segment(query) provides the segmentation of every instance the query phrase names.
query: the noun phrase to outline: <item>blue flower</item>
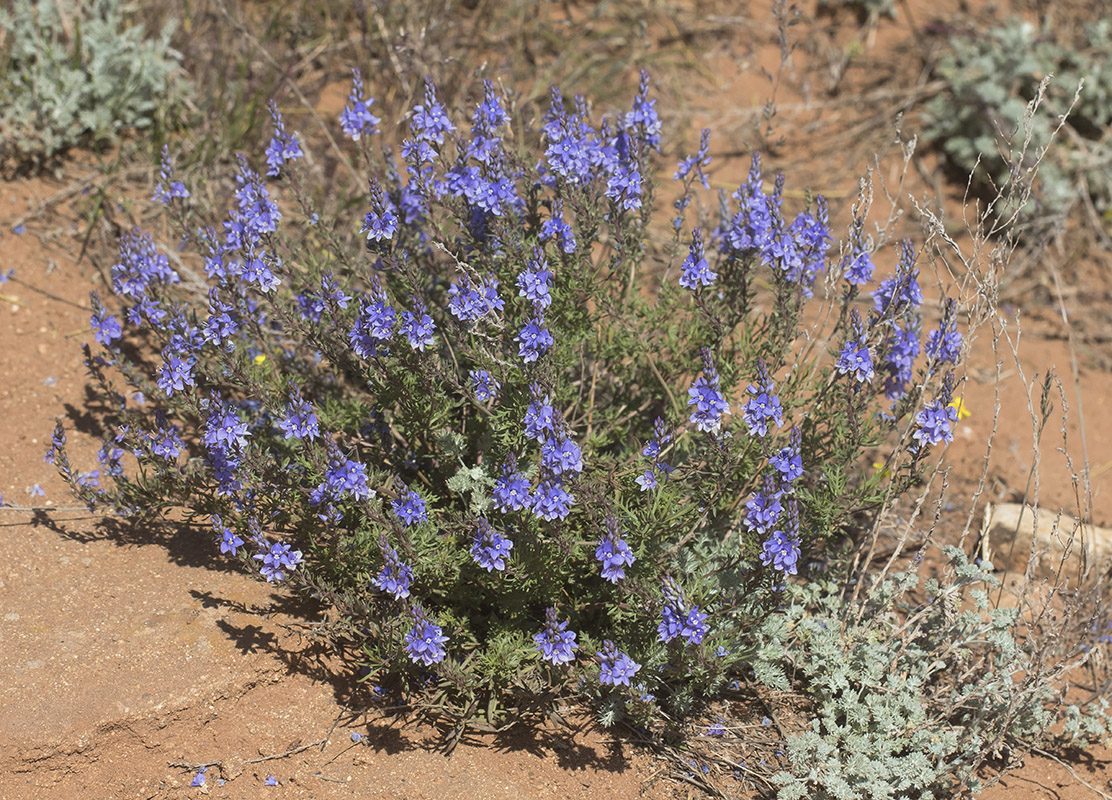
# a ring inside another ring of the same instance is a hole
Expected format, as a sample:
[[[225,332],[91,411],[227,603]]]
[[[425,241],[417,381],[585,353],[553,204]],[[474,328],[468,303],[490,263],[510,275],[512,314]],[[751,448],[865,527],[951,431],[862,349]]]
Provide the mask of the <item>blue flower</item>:
[[[855,242],[853,250],[847,255],[843,264],[843,273],[846,281],[857,286],[861,286],[871,281],[875,268],[869,253],[865,251],[862,243],[859,240]]]
[[[747,388],[749,395],[743,414],[748,428],[751,435],[762,437],[768,434],[769,423],[773,423],[779,428],[782,424],[782,408],[779,398],[774,393],[775,386],[762,361],[758,365],[758,384],[750,384]]]
[[[564,486],[560,479],[541,480],[530,500],[530,507],[536,516],[547,521],[562,520],[566,518],[575,502],[575,498]]]
[[[542,466],[554,475],[560,475],[567,471],[581,473],[583,468],[581,450],[574,442],[567,438],[557,438],[548,436],[541,447]]]
[[[402,316],[401,332],[405,334],[411,349],[424,352],[425,347],[434,344],[433,334],[436,328],[434,321],[428,313],[422,301],[416,299],[414,312],[404,311]]]
[[[564,253],[571,254],[575,252],[577,247],[577,241],[571,227],[563,218],[563,202],[558,198],[552,201],[552,217],[542,223],[539,239],[544,242],[551,238],[556,237]]]
[[[461,323],[469,324],[504,308],[504,302],[497,293],[498,281],[491,276],[477,288],[473,287],[469,278],[465,275],[456,283],[451,284],[448,290],[448,300],[449,310]]]
[[[368,298],[364,299],[359,316],[349,335],[349,340],[355,353],[363,358],[377,357],[385,354],[385,348],[394,333],[394,327],[397,316],[396,311],[389,304],[385,293],[376,283]]]
[[[318,487],[318,491],[323,492],[326,488],[337,496],[348,494],[357,500],[369,499],[374,494],[369,487],[365,464],[354,460],[338,458],[331,462],[325,476],[325,482]]]
[[[374,241],[379,242],[392,239],[399,229],[399,221],[392,204],[380,185],[376,181],[372,181],[370,188],[371,196],[371,210],[365,216],[360,232],[365,233],[368,242]]]
[[[122,337],[122,329],[117,317],[113,315],[104,316],[102,309],[99,313],[94,313],[90,319],[91,329],[97,342],[106,347],[110,347],[114,342]]]
[[[893,331],[886,339],[885,371],[887,373],[884,386],[886,397],[894,402],[905,394],[907,383],[912,380],[915,360],[921,351],[918,324],[913,320],[902,327],[897,324],[893,326]]]
[[[702,129],[699,148],[695,154],[678,162],[673,180],[686,181],[693,170],[706,190],[710,189],[709,181],[704,170],[713,159],[708,155],[709,147],[710,129]]]
[[[891,309],[894,314],[907,308],[916,309],[923,303],[923,296],[917,280],[919,271],[914,269],[915,253],[911,242],[905,239],[900,246],[900,255],[895,276],[882,282],[873,295],[875,312],[878,316],[882,316]]]
[[[595,556],[602,566],[601,573],[603,578],[613,583],[626,577],[624,568],[633,564],[636,560],[629,546],[624,539],[619,536],[616,520],[612,517],[607,517],[606,522],[607,532],[600,541],[596,549]]]
[[[296,137],[286,131],[283,119],[274,100],[269,100],[268,106],[274,129],[274,134],[267,147],[265,153],[268,166],[267,176],[275,177],[279,175],[281,167],[286,163],[302,158],[304,154]]]
[[[120,259],[112,268],[113,291],[118,295],[138,301],[153,282],[176,284],[181,281],[176,272],[170,268],[168,257],[158,253],[153,240],[149,234],[136,229],[121,236],[120,245]]]
[[[485,518],[480,518],[478,528],[474,536],[470,553],[477,564],[489,572],[494,570],[503,571],[505,567],[505,560],[509,555],[514,543],[495,530]]]
[[[694,405],[695,409],[690,416],[690,421],[699,431],[717,433],[721,426],[722,416],[731,413],[730,406],[724,395],[719,388],[718,376],[713,364],[709,348],[703,348],[704,374],[696,379],[689,391],[688,405]]]
[[[500,384],[485,370],[472,370],[468,373],[475,399],[479,402],[485,402],[495,398],[500,388]]]
[[[279,426],[284,433],[286,439],[293,438],[314,440],[320,435],[318,419],[311,404],[303,400],[299,391],[291,392],[285,418],[279,420]]]
[[[278,786],[278,781],[276,777],[270,774],[264,781],[264,785],[271,786]]]
[[[495,507],[501,512],[520,511],[528,507],[531,503],[530,492],[530,483],[524,476],[516,471],[516,459],[511,455],[503,467],[502,475],[496,480],[492,495]]]
[[[618,650],[611,640],[604,640],[602,649],[598,651],[597,655],[600,661],[600,683],[604,685],[620,685],[629,686],[631,678],[640,670],[641,666],[634,661],[626,654]]]
[[[407,526],[429,521],[425,501],[417,492],[405,488],[404,497],[391,501],[391,508],[396,517]]]
[[[220,552],[223,554],[232,554],[233,556],[238,554],[238,548],[244,545],[245,541],[230,529],[224,526],[222,519],[219,515],[214,515],[212,519],[213,529],[221,536],[220,545]]]
[[[929,356],[941,363],[957,364],[960,358],[963,341],[962,334],[956,329],[957,323],[955,316],[955,304],[952,298],[947,298],[942,322],[939,329],[933,330],[928,334],[926,345],[926,351]]]
[[[797,564],[800,553],[798,540],[789,536],[782,531],[776,530],[771,535],[769,539],[765,541],[760,559],[765,566],[771,565],[775,569],[791,575],[797,574]]]
[[[184,444],[179,435],[179,428],[175,425],[166,426],[164,418],[158,418],[158,428],[149,434],[151,451],[154,455],[158,455],[168,461],[174,461],[180,456],[184,449]]]
[[[558,622],[555,607],[549,607],[546,611],[546,619],[544,629],[533,637],[538,651],[544,659],[554,665],[558,665],[568,663],[574,660],[574,651],[578,649],[575,632],[567,630],[570,621]]]
[[[414,624],[410,631],[405,637],[407,655],[412,662],[430,666],[442,662],[446,655],[444,644],[450,640],[443,632],[442,628],[426,618],[421,608],[416,606],[413,610]]]
[[[798,429],[793,429],[790,445],[781,449],[769,457],[769,464],[778,471],[780,480],[783,486],[794,482],[804,474],[800,450],[801,438]]]
[[[654,489],[658,487],[658,483],[654,469],[646,469],[639,477],[635,479],[635,483],[640,486],[642,492]]]
[[[261,539],[258,543],[261,549],[253,558],[264,562],[259,570],[269,583],[283,580],[286,576],[285,570],[293,570],[302,560],[302,551],[291,551],[291,546],[278,542],[273,543],[268,546]]]
[[[688,607],[681,591],[674,579],[667,577],[663,587],[664,604],[661,610],[662,621],[657,627],[659,640],[666,643],[678,637],[683,637],[693,644],[701,644],[708,631],[705,621],[709,617],[696,606]]]
[[[167,204],[176,198],[185,199],[191,195],[182,182],[173,180],[173,168],[168,144],[163,144],[161,152],[160,173],[160,180],[152,197],[152,201]]]
[[[528,268],[520,273],[517,278],[517,284],[520,290],[518,295],[531,301],[536,309],[545,309],[551,304],[550,285],[553,275],[547,268],[547,264],[541,251],[535,250],[533,259],[528,262]]]
[[[700,286],[712,286],[718,274],[710,270],[709,264],[705,256],[702,232],[696,227],[692,233],[692,242],[687,256],[682,263],[682,272],[679,282],[681,287],[694,291]]]
[[[544,326],[543,317],[538,317],[528,321],[514,338],[519,344],[519,356],[527,363],[536,362],[539,356],[547,352],[554,345],[554,340],[551,334]]]
[[[206,782],[206,775],[205,777],[206,768],[201,767],[193,777],[190,786],[193,787],[203,787]]]
[[[926,405],[916,416],[915,420],[918,427],[912,438],[923,444],[934,445],[953,441],[953,431],[952,424],[958,421],[958,411],[951,405],[945,404],[941,398]]]
[[[363,97],[363,83],[360,71],[353,68],[353,83],[348,102],[340,114],[339,119],[343,132],[354,141],[358,141],[362,135],[377,133],[377,127],[380,122],[379,118],[370,113],[369,108],[374,102],[373,98]]]
[[[435,87],[430,79],[426,78],[424,103],[414,107],[411,122],[411,129],[416,139],[438,144],[443,144],[445,134],[455,130],[455,126],[450,121],[443,106],[437,100]]]
[[[186,386],[195,386],[192,370],[195,364],[195,359],[176,356],[170,356],[168,362],[164,363],[158,375],[158,386],[163,390],[167,397],[172,397],[175,391],[183,391]]]
[[[532,401],[525,414],[523,423],[525,435],[541,444],[546,439],[546,432],[556,430],[556,413],[550,402],[550,397],[546,395],[540,399],[540,387],[535,384],[531,386]]]
[[[781,494],[773,489],[770,481],[766,480],[765,484],[761,490],[757,492],[746,503],[747,514],[744,523],[750,530],[759,533],[764,533],[775,525],[783,509]]]
[[[402,599],[410,596],[410,586],[412,575],[412,568],[400,559],[396,550],[389,545],[384,535],[379,538],[379,546],[384,558],[384,566],[372,581],[372,584],[382,591],[392,594],[396,599]]]
[[[844,375],[852,374],[859,383],[871,382],[874,376],[873,362],[867,345],[862,341],[849,341],[844,345],[837,362],[836,367],[839,373]]]

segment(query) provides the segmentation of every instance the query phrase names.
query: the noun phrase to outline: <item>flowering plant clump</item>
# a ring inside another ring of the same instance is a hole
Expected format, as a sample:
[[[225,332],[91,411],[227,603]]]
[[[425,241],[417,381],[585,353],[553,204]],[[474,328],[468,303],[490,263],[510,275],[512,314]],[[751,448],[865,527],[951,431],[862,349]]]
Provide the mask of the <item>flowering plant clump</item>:
[[[467,121],[443,106],[431,82],[407,122],[398,151],[374,144],[382,126],[357,71],[348,105],[335,124],[362,157],[369,187],[358,211],[316,192],[308,145],[271,104],[272,139],[263,154],[238,155],[226,213],[204,206],[166,150],[154,199],[179,228],[185,245],[171,260],[147,230],[127,231],[111,276],[115,302],[94,296],[91,324],[99,349],[86,362],[110,412],[100,461],[108,487],[80,483],[69,465],[60,424],[50,454],[84,501],[132,518],[182,508],[213,538],[213,557],[231,557],[259,576],[319,598],[334,609],[333,642],[356,650],[377,682],[393,677],[413,694],[463,714],[557,691],[595,692],[612,709],[684,708],[752,657],[751,626],[772,608],[787,576],[804,575],[808,555],[917,480],[931,448],[951,438],[953,380],[942,376],[961,357],[962,343],[953,306],[920,357],[921,297],[914,251],[902,245],[894,274],[865,296],[875,268],[857,220],[839,261],[822,197],[789,214],[783,175],[767,186],[758,153],[745,183],[718,204],[721,213],[685,233],[687,214],[702,205],[710,132],[675,173],[682,190],[664,249],[649,243],[663,131],[645,75],[630,110],[595,123],[588,102],[553,91],[539,130],[510,127],[510,103],[485,82]],[[831,304],[837,323],[820,337],[801,335],[808,302]],[[895,448],[888,470],[866,474],[857,468],[877,446]]]

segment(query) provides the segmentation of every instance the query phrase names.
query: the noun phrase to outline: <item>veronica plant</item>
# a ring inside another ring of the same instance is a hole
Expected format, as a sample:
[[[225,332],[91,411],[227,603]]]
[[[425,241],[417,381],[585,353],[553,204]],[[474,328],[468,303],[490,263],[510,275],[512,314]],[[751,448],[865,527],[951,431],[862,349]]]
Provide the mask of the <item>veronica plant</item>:
[[[486,82],[468,119],[451,115],[428,82],[397,153],[374,144],[380,125],[357,72],[349,104],[335,124],[366,157],[368,191],[356,216],[317,193],[305,143],[272,105],[273,139],[258,161],[239,155],[226,213],[204,207],[165,154],[155,199],[179,227],[187,247],[172,263],[146,230],[126,232],[112,276],[112,306],[94,296],[92,325],[100,350],[86,357],[94,381],[111,410],[101,459],[110,487],[74,486],[87,502],[133,518],[180,508],[213,539],[213,557],[237,557],[245,569],[323,600],[337,611],[332,640],[357,649],[375,680],[396,679],[421,701],[461,713],[570,689],[603,694],[607,710],[642,710],[706,695],[751,654],[746,632],[773,605],[786,576],[802,575],[808,551],[916,480],[926,451],[953,436],[945,412],[953,385],[941,375],[961,354],[954,315],[921,358],[918,272],[910,245],[900,249],[894,276],[866,296],[873,265],[857,223],[842,260],[830,258],[834,241],[822,198],[789,214],[782,175],[767,183],[756,153],[747,180],[729,197],[694,195],[705,180],[710,133],[675,173],[683,188],[670,251],[648,245],[663,129],[644,75],[630,110],[595,122],[586,101],[553,91],[540,128],[510,137],[510,104]],[[819,287],[837,322],[816,347],[800,347],[804,307]],[[865,450],[893,441],[903,446],[882,479],[855,470]],[[685,233],[684,214],[706,204],[722,212]],[[60,425],[51,452],[71,478]],[[124,347],[140,337],[150,348]]]

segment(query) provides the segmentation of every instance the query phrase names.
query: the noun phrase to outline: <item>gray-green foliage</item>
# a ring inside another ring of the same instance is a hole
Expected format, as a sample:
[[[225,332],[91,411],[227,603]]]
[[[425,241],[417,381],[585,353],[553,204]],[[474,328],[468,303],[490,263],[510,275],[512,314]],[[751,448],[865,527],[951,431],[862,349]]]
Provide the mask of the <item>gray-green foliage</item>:
[[[1024,211],[1029,216],[1056,216],[1071,207],[1083,179],[1096,205],[1107,205],[1112,187],[1105,143],[1100,142],[1102,132],[1112,121],[1112,20],[1103,19],[1071,37],[1037,29],[1028,22],[1013,20],[987,31],[951,37],[950,52],[941,59],[936,70],[948,88],[927,103],[924,136],[940,146],[953,166],[965,173],[974,173],[974,183],[980,187],[1001,186],[1008,180],[1013,163],[1021,169],[1029,168],[1050,143],[1060,115],[1068,112],[1080,81],[1085,81],[1079,101],[1069,114],[1068,127],[1048,153],[1040,166],[1032,204]],[[1053,76],[1039,110],[1025,123],[1027,107],[1036,97],[1042,80]]]
[[[58,152],[79,143],[101,143],[110,141],[124,129],[149,127],[158,119],[160,110],[173,102],[180,57],[170,46],[172,27],[168,24],[155,39],[148,38],[142,25],[127,25],[119,0],[97,0],[87,3],[75,3],[70,0],[15,0],[0,8],[0,164],[7,168],[38,168]]]
[[[755,669],[758,678],[774,688],[787,689],[791,683],[783,668],[790,664],[814,707],[810,729],[788,740],[786,749],[791,769],[776,776],[780,800],[807,798],[847,800],[949,796],[960,786],[978,792],[977,770],[987,757],[1002,757],[1043,741],[1052,725],[1066,723],[1057,745],[1084,743],[1109,734],[1103,706],[1061,708],[1047,668],[1018,641],[1019,611],[991,603],[990,594],[999,585],[988,565],[972,565],[958,548],[946,548],[952,567],[947,579],[926,581],[927,601],[913,606],[907,598],[920,582],[914,573],[897,573],[869,591],[862,607],[848,603],[830,580],[789,588],[793,598],[785,613],[770,618],[759,631]]]

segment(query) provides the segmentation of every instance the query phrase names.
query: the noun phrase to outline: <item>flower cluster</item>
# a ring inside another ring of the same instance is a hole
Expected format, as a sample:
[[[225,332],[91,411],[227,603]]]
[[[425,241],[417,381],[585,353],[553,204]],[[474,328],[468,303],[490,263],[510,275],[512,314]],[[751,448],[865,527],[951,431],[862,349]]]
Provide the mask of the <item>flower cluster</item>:
[[[373,666],[403,678],[414,695],[454,704],[478,670],[496,693],[514,681],[547,689],[581,648],[597,657],[599,683],[635,708],[696,683],[703,691],[721,679],[736,620],[717,610],[776,601],[767,589],[798,573],[801,554],[870,503],[863,480],[846,467],[889,431],[909,429],[918,455],[953,436],[952,380],[943,374],[964,348],[953,302],[934,331],[924,322],[914,249],[903,244],[894,275],[879,282],[860,316],[851,311],[882,260],[857,219],[834,267],[828,210],[822,198],[800,203],[782,175],[767,181],[755,152],[746,180],[709,215],[697,193],[709,186],[710,131],[676,168],[675,233],[658,263],[678,270],[678,285],[643,281],[654,249],[645,247],[663,126],[645,75],[631,107],[596,124],[587,100],[552,91],[542,129],[534,137],[492,83],[482,83],[463,117],[456,118],[427,80],[395,154],[376,139],[381,121],[356,69],[347,103],[334,125],[356,153],[363,199],[333,219],[312,185],[321,168],[272,102],[266,152],[236,157],[228,180],[190,198],[164,149],[156,201],[179,230],[188,287],[149,233],[125,232],[110,279],[116,305],[91,297],[89,370],[113,415],[94,471],[70,470],[60,427],[48,454],[82,498],[132,516],[177,501],[212,522],[212,551],[236,557],[268,581],[286,581],[331,603]],[[796,354],[804,305],[825,272],[824,287],[839,286],[843,304],[834,327]],[[740,555],[755,577],[751,599],[717,579]],[[741,540],[729,563],[714,543],[728,529]],[[446,628],[458,644],[459,659],[440,669],[450,650]],[[226,212],[205,206],[226,185]],[[683,218],[698,207],[698,228]]]
[[[699,431],[717,433],[721,426],[723,415],[731,413],[730,406],[719,386],[719,381],[709,348],[703,348],[702,352],[704,368],[703,373],[688,391],[689,395],[688,405],[696,406],[690,417],[690,421]]]
[[[269,583],[283,580],[286,576],[285,570],[293,571],[302,560],[302,552],[292,550],[290,545],[277,542],[268,544],[260,538],[257,542],[261,550],[252,557],[263,562],[259,571]]]
[[[578,648],[575,632],[568,630],[569,621],[558,622],[556,608],[550,606],[546,611],[546,616],[544,629],[533,637],[537,650],[545,660],[556,666],[574,661],[574,653]]]
[[[698,606],[688,606],[678,585],[672,577],[665,578],[663,593],[664,602],[661,611],[661,621],[657,628],[659,640],[666,643],[678,637],[682,637],[693,644],[701,644],[708,631],[706,624],[708,615],[700,610]]]

